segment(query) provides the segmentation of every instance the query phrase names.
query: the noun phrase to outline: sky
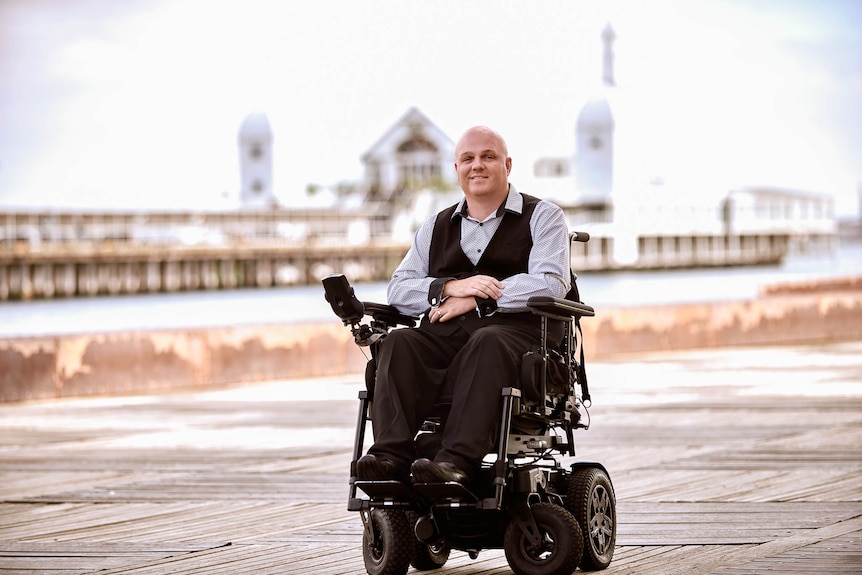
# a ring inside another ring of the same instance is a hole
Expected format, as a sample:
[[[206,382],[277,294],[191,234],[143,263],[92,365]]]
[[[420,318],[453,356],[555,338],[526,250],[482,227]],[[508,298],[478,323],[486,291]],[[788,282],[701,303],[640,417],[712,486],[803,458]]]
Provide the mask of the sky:
[[[265,112],[274,131],[274,189],[284,206],[301,205],[307,185],[329,186],[362,179],[361,155],[411,107],[417,107],[454,140],[471,125],[486,124],[504,134],[513,160],[512,183],[533,194],[532,165],[540,157],[574,155],[574,128],[580,106],[597,92],[601,74],[601,30],[610,22],[617,34],[615,45],[617,90],[625,96],[642,130],[638,138],[652,173],[696,196],[748,185],[776,185],[834,195],[838,216],[859,214],[862,153],[862,3],[857,0],[481,0],[303,0],[123,0],[0,0],[0,207],[147,209],[219,209],[236,205],[239,189],[238,128],[248,113]]]

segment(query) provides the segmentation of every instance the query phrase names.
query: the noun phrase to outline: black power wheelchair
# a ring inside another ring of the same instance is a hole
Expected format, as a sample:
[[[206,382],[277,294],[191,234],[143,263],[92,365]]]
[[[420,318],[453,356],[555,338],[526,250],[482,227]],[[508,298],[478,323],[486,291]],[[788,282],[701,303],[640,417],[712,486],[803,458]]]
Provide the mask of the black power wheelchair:
[[[360,403],[350,475],[348,510],[360,512],[364,528],[362,540],[364,562],[368,575],[404,575],[411,566],[420,571],[442,568],[453,550],[465,551],[474,560],[482,549],[503,549],[509,566],[516,575],[569,575],[579,567],[586,571],[606,569],[613,557],[616,534],[616,500],[608,471],[599,463],[577,461],[564,466],[563,459],[575,455],[573,430],[589,428],[590,395],[585,371],[580,318],[594,315],[593,308],[580,302],[573,274],[572,289],[565,298],[535,297],[528,302],[532,312],[541,316],[543,336],[547,334],[549,320],[564,321],[568,328],[560,346],[546,346],[544,336],[536,349],[526,351],[522,359],[521,382],[533,380],[539,397],[524,398],[519,387],[502,388],[497,449],[483,460],[480,476],[469,488],[457,483],[416,483],[410,485],[397,481],[362,481],[356,477],[356,461],[363,455],[367,423],[370,419],[376,351],[392,328],[414,327],[419,318],[406,316],[390,305],[359,301],[345,276],[333,273],[322,280],[325,296],[335,314],[350,328],[357,346],[370,348],[371,357],[366,365],[366,389],[359,392]],[[417,452],[423,457],[434,458],[447,410],[444,404],[425,422],[416,438]],[[588,241],[589,235],[577,232],[570,234],[574,241]]]

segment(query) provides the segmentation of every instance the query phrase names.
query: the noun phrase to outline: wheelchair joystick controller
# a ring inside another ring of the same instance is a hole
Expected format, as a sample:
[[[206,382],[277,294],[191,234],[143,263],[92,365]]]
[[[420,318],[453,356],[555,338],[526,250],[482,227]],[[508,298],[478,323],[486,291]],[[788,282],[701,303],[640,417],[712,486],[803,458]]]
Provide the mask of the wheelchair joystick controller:
[[[343,321],[344,325],[354,325],[360,321],[364,314],[364,304],[356,298],[353,288],[343,274],[332,274],[325,277],[322,281],[324,288],[326,301],[329,303],[334,313]]]

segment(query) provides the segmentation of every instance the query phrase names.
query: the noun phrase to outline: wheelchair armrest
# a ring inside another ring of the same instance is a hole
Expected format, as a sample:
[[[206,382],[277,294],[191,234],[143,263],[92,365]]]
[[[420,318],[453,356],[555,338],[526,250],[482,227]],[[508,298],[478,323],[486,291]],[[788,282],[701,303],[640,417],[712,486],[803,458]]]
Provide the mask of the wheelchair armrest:
[[[588,305],[562,298],[547,296],[535,296],[528,299],[527,305],[534,313],[539,314],[547,315],[557,319],[568,319],[574,317],[591,317],[595,315],[595,309]]]
[[[395,327],[398,325],[403,325],[411,327],[415,327],[418,318],[401,313],[398,309],[391,305],[368,302],[363,302],[364,310],[365,314],[370,315],[374,320],[383,324],[389,327]]]

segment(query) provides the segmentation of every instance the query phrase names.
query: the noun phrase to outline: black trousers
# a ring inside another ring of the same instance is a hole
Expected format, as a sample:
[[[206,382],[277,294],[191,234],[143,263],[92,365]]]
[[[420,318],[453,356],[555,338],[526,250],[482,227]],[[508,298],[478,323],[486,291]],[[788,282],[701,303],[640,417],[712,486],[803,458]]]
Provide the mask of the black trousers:
[[[498,318],[494,321],[481,321],[475,317],[432,325],[425,319],[419,328],[393,330],[378,349],[376,379],[372,408],[374,443],[368,452],[388,457],[403,465],[409,465],[416,457],[414,437],[436,403],[452,403],[442,437],[442,448],[434,459],[438,462],[450,462],[470,474],[475,473],[484,456],[493,449],[500,417],[501,391],[504,387],[519,387],[522,355],[536,346],[541,335],[536,316],[520,314],[511,318]]]

